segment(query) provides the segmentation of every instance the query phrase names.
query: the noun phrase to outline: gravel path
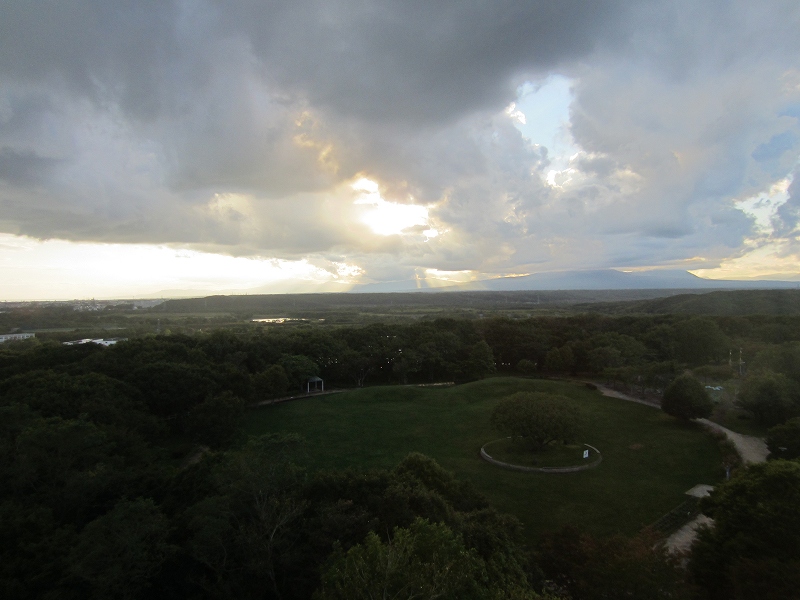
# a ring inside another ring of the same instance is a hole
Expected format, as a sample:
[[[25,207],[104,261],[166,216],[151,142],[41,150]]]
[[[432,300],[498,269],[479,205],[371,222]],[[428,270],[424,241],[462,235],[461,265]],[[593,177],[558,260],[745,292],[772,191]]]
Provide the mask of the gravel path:
[[[758,463],[765,462],[769,453],[765,440],[763,439],[734,432],[718,424],[706,419],[700,419],[697,421],[712,429],[724,433],[734,445],[742,460],[746,464]]]
[[[769,453],[766,443],[763,439],[734,432],[718,424],[706,419],[699,419],[698,422],[711,429],[725,434],[727,438],[731,441],[745,464],[749,464],[765,462]],[[701,514],[672,534],[664,543],[671,553],[687,553],[696,536],[697,529],[701,526],[713,524],[713,520],[706,516]],[[655,403],[636,398],[599,384],[594,384],[603,395],[647,405],[656,408],[661,408]]]
[[[698,528],[703,525],[713,525],[713,520],[705,515],[701,514],[694,519],[673,533],[665,542],[665,544],[670,553],[685,553],[689,551],[693,542],[696,537]]]
[[[722,426],[707,419],[698,419],[697,421],[707,427],[725,434],[734,445],[742,460],[746,464],[765,462],[769,453],[766,443],[763,439],[734,432]],[[600,384],[594,384],[603,395],[634,402],[657,408],[661,408],[657,403],[633,397]]]
[[[615,390],[606,386],[592,382],[584,382],[586,383],[590,383],[596,387],[602,394],[606,396],[625,400],[642,404],[656,408],[660,408],[659,404],[651,401],[643,400]]]

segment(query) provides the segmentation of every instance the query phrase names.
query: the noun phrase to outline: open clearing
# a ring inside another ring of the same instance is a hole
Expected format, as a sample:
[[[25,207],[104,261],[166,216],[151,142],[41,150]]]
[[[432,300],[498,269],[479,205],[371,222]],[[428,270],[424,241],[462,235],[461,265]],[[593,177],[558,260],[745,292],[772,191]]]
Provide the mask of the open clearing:
[[[248,413],[247,433],[254,434],[277,432],[301,434],[306,440],[304,461],[312,468],[391,468],[410,452],[417,451],[432,457],[459,478],[471,480],[499,509],[512,513],[522,520],[528,539],[535,539],[540,532],[572,523],[598,534],[617,532],[631,534],[654,521],[685,500],[684,492],[699,483],[716,484],[724,475],[717,443],[699,424],[683,424],[653,408],[606,397],[582,384],[517,378],[491,378],[479,382],[445,388],[376,387],[257,408]],[[499,436],[489,425],[491,411],[501,398],[521,390],[564,394],[579,402],[589,418],[584,442],[602,449],[603,463],[595,469],[567,475],[517,473],[495,467],[479,458],[479,447]]]

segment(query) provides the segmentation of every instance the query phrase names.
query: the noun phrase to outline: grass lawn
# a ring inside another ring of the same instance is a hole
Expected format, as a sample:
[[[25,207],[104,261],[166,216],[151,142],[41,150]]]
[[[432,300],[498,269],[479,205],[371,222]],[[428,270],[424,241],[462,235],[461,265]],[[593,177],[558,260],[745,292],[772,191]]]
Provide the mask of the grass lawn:
[[[495,378],[447,388],[377,387],[259,407],[248,412],[246,433],[297,432],[306,438],[305,459],[314,468],[391,468],[410,452],[417,451],[432,457],[461,479],[470,479],[498,508],[516,515],[524,523],[528,539],[535,539],[540,532],[572,523],[596,533],[632,533],[653,522],[685,499],[684,492],[699,483],[716,484],[723,476],[717,443],[697,425],[681,423],[650,407],[610,398],[577,383],[511,378]],[[478,456],[481,445],[500,436],[489,425],[491,410],[501,398],[519,391],[537,391],[564,394],[579,402],[589,417],[585,441],[602,451],[603,463],[595,469],[567,475],[512,472],[490,465]]]

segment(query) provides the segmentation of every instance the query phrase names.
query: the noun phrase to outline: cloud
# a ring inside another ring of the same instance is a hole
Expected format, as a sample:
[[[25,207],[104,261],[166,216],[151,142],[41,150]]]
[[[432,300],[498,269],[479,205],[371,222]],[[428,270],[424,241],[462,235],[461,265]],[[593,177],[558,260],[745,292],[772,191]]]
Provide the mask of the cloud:
[[[513,273],[555,269],[676,264],[692,259],[710,267],[746,251],[757,224],[737,203],[769,189],[794,169],[800,152],[800,9],[794,1],[600,1],[400,2],[351,0],[279,2],[187,0],[183,1],[82,1],[41,5],[11,2],[4,6],[0,35],[0,232],[77,241],[164,244],[235,255],[356,264],[372,279],[413,278],[420,270]],[[571,156],[557,156],[549,141],[525,138],[519,115],[505,110],[521,96],[531,94],[554,73],[571,83]],[[368,225],[352,183],[361,177],[377,182],[383,202],[418,206],[416,225],[389,236]],[[784,229],[797,226],[795,193],[777,212]]]

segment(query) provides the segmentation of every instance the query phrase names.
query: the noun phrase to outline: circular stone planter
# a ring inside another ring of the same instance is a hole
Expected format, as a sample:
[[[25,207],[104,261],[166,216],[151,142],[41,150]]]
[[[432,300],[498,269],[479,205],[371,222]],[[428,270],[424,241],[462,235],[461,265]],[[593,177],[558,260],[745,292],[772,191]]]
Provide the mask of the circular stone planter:
[[[511,438],[510,437],[491,441],[487,443],[481,448],[480,453],[481,458],[493,465],[506,469],[523,472],[540,473],[561,474],[572,473],[587,470],[598,466],[602,461],[602,455],[598,449],[588,444],[582,444],[597,453],[597,458],[591,462],[574,466],[560,467],[531,467],[503,462],[492,457],[486,450],[490,445],[502,440]]]

